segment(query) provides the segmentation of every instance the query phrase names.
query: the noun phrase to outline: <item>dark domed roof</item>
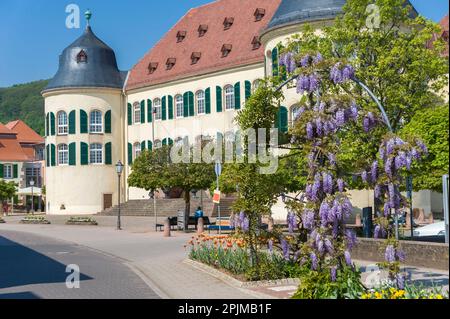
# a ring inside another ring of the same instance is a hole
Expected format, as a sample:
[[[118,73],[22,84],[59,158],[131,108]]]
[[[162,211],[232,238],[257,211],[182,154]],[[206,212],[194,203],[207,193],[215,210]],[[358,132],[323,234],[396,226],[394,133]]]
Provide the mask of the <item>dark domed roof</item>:
[[[337,14],[341,12],[346,0],[283,0],[268,26],[266,30],[270,30],[282,27],[288,25],[307,22],[316,20],[329,19],[333,19]]]
[[[92,31],[91,27],[88,25],[83,35],[64,50],[59,59],[59,69],[44,91],[60,88],[77,88],[81,87],[110,88],[122,88],[124,83],[127,72],[122,72],[118,70],[115,54],[113,50],[96,36]]]

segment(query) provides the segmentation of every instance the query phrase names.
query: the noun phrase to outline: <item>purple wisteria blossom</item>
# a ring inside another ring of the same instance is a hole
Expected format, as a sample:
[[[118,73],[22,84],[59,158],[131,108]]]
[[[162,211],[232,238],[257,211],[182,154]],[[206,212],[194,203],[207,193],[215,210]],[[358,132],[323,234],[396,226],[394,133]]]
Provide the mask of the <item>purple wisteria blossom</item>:
[[[284,239],[282,237],[281,242],[281,244],[284,258],[287,260],[289,259],[289,251],[290,247],[288,242]]]
[[[312,123],[308,122],[306,126],[307,136],[307,138],[311,140],[312,139],[314,138],[314,129]]]
[[[287,217],[287,222],[290,235],[291,234],[293,233],[295,228],[296,228],[296,217],[294,213],[292,212],[288,212]]]
[[[323,175],[323,189],[325,193],[330,194],[333,192],[333,182],[331,174],[324,172]]]
[[[361,177],[363,181],[363,182],[367,182],[368,180],[368,176],[366,171],[364,171],[361,173]]]
[[[350,252],[347,249],[344,253],[345,260],[347,265],[350,266],[352,266],[352,261]]]
[[[378,178],[378,161],[375,160],[372,165],[371,168],[371,179],[372,183],[376,183],[376,182]]]
[[[341,84],[353,78],[355,73],[353,67],[350,65],[346,65],[342,68],[342,64],[339,62],[333,66],[330,72],[330,79],[336,84]]]
[[[307,55],[303,57],[300,61],[301,66],[303,67],[307,67],[309,64],[310,60],[310,56],[308,55]]]
[[[340,109],[336,112],[335,118],[336,124],[339,127],[341,127],[345,125],[346,121],[345,117],[345,113],[344,110]]]
[[[339,178],[337,181],[338,188],[339,192],[344,192],[345,185],[345,181],[344,183],[343,179]]]
[[[313,64],[315,64],[315,65],[323,61],[323,55],[322,57],[321,53],[318,53],[313,59]]]
[[[274,253],[273,252],[273,240],[270,239],[268,242],[268,249],[270,254]]]
[[[395,254],[395,249],[393,245],[389,245],[386,247],[385,254],[385,260],[390,263],[394,262],[396,261]]]
[[[357,240],[356,233],[353,231],[349,229],[348,228],[345,232],[346,239],[347,243],[347,247],[350,251],[356,244]]]
[[[311,252],[310,256],[312,264],[311,263],[312,267],[313,270],[317,270],[318,266],[318,262],[316,254],[313,252]]]
[[[336,281],[337,269],[334,265],[332,268],[331,266],[330,273],[332,282],[335,282]]]
[[[308,230],[312,230],[314,226],[314,221],[315,215],[314,217],[314,212],[310,210],[306,210],[302,215],[302,217],[303,227]]]

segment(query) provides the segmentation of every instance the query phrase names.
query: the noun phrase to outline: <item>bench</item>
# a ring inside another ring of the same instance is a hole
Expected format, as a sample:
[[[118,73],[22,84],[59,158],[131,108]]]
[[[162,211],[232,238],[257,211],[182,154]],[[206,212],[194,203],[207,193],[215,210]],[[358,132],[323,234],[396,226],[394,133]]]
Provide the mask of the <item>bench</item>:
[[[178,227],[178,219],[175,215],[175,217],[168,217],[169,221],[171,230],[176,230]],[[193,216],[189,216],[188,223],[188,229],[190,225],[191,226],[195,226],[195,228],[197,228],[198,220],[199,219]],[[209,219],[209,217],[205,216],[201,217],[203,218],[204,225],[211,225],[211,223]],[[156,230],[163,231],[164,225],[165,224],[156,224]]]
[[[177,217],[168,217],[169,221],[170,229],[173,230],[175,229],[173,228],[177,226]],[[156,231],[163,231],[164,225],[165,224],[156,224],[155,229],[156,227]]]
[[[208,226],[209,227],[207,227],[209,234],[211,230],[215,230],[218,232],[220,231],[218,230],[225,231],[232,231],[236,228],[230,225],[230,218],[232,217],[219,217],[221,218],[217,218],[215,223]]]

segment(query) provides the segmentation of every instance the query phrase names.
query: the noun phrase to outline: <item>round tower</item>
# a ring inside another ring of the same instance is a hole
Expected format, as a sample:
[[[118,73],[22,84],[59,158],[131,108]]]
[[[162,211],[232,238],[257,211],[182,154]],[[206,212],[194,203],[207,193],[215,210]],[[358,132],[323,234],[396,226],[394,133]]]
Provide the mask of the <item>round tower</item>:
[[[63,51],[59,59],[59,69],[42,93],[45,100],[46,130],[46,211],[50,214],[91,214],[99,212],[117,203],[118,199],[118,180],[115,165],[120,159],[123,163],[123,128],[122,124],[124,99],[123,89],[126,73],[118,70],[114,51],[94,34],[89,24],[91,13],[86,11],[87,26],[83,34]]]

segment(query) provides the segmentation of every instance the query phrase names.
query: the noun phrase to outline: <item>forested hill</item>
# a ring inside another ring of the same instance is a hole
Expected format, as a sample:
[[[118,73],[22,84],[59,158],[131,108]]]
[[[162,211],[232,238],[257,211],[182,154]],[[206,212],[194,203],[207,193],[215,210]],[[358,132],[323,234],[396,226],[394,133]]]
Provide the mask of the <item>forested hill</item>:
[[[48,83],[47,79],[23,84],[16,85],[6,88],[0,88],[0,122],[4,124],[10,121],[20,119],[26,123],[43,137],[45,129],[44,100],[40,93],[45,88]]]

